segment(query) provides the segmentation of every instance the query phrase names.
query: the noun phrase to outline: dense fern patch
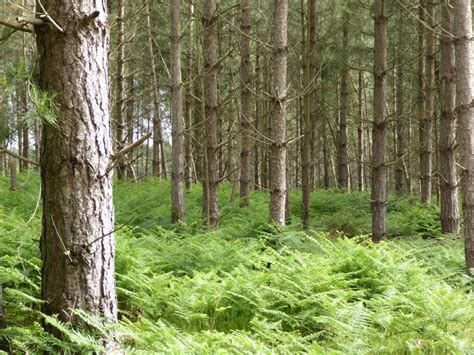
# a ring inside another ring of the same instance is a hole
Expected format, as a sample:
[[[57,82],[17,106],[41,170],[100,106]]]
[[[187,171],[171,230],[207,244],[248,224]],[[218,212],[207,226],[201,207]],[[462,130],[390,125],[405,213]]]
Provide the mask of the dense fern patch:
[[[253,191],[250,209],[243,210],[229,203],[230,187],[224,184],[220,191],[221,227],[213,232],[203,231],[200,217],[200,190],[197,186],[187,197],[188,210],[186,224],[171,225],[169,215],[169,183],[153,180],[137,184],[122,182],[115,184],[115,200],[117,211],[117,284],[120,313],[120,324],[109,325],[79,310],[75,315],[89,325],[88,329],[74,329],[40,313],[39,297],[40,265],[38,246],[40,219],[34,212],[38,195],[38,177],[21,176],[23,184],[19,192],[8,192],[6,179],[0,179],[2,199],[0,210],[0,281],[4,287],[7,327],[0,333],[8,342],[13,352],[69,351],[84,352],[101,350],[100,338],[115,337],[128,352],[174,353],[351,353],[474,353],[474,300],[471,281],[463,274],[462,240],[452,236],[440,236],[436,208],[426,209],[409,198],[394,200],[389,207],[389,224],[392,240],[374,246],[367,236],[370,219],[368,195],[363,193],[344,195],[334,191],[317,191],[313,196],[311,231],[303,234],[298,225],[299,194],[292,195],[293,225],[279,230],[267,223],[268,200],[263,192]],[[52,324],[64,333],[64,340],[54,339],[42,330],[41,322]]]

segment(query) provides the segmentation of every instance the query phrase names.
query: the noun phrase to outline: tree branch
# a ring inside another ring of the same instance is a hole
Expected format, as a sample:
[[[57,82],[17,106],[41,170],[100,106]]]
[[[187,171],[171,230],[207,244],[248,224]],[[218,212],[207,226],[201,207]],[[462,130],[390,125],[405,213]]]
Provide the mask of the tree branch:
[[[111,157],[111,160],[108,166],[106,171],[103,175],[99,175],[99,179],[107,175],[115,166],[118,161],[125,155],[147,140],[147,139],[151,137],[152,134],[153,133],[149,132],[146,134],[141,138],[135,142],[125,147]]]
[[[16,24],[11,24],[0,20],[0,25],[2,25],[6,27],[8,27],[15,30],[16,31],[20,31],[30,33],[34,32],[33,31],[27,28],[22,27],[25,25],[20,26],[14,25]]]
[[[24,161],[28,163],[36,166],[40,166],[40,163],[36,161],[31,160],[18,154],[11,151],[5,148],[1,148],[3,149],[0,149],[0,154],[4,153],[16,158],[20,160]]]

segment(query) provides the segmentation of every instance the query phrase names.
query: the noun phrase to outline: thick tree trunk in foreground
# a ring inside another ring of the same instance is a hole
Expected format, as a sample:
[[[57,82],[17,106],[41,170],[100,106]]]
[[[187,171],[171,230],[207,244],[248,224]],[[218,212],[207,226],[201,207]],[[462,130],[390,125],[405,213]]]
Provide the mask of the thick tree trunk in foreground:
[[[375,0],[375,27],[374,50],[374,109],[373,132],[372,159],[372,185],[371,196],[372,218],[372,241],[378,242],[386,238],[387,234],[386,182],[386,165],[385,158],[386,150],[385,127],[386,123],[385,119],[386,111],[386,82],[387,60],[387,24],[388,20],[385,0]]]
[[[287,187],[286,180],[286,157],[287,153],[286,144],[286,94],[287,60],[287,28],[288,6],[288,0],[274,0],[274,36],[273,71],[272,92],[273,96],[272,129],[271,162],[271,195],[270,218],[271,222],[277,225],[285,225],[285,211],[286,191]]]
[[[250,132],[250,119],[251,79],[251,74],[252,70],[250,60],[250,40],[249,40],[251,25],[249,0],[243,0],[241,3],[242,10],[241,23],[241,95],[241,117],[240,121],[241,127],[241,158],[240,189],[241,207],[245,207],[249,205],[249,193],[251,182],[251,148],[252,142]]]
[[[203,197],[206,201],[204,210],[204,214],[207,224],[211,228],[217,228],[219,220],[218,213],[218,198],[217,194],[218,184],[218,141],[218,99],[217,76],[218,45],[217,30],[217,12],[215,0],[205,0],[202,14],[203,28],[204,82],[205,118],[206,152],[206,170],[204,182],[205,186]]]
[[[44,124],[41,151],[41,172],[43,203],[41,246],[42,268],[41,295],[46,302],[43,307],[44,313],[57,315],[61,321],[76,322],[71,310],[75,308],[83,309],[115,322],[117,318],[117,306],[114,273],[115,246],[111,175],[105,175],[112,153],[108,93],[108,68],[107,57],[108,45],[107,8],[104,1],[86,2],[75,0],[43,0],[43,5],[54,19],[63,26],[65,34],[59,32],[52,26],[37,26],[35,30],[39,52],[40,88],[45,91],[57,93],[57,101],[60,111],[56,126]],[[85,23],[84,18],[96,11],[99,15],[89,23]]]
[[[450,35],[453,33],[453,23],[452,0],[445,0],[442,9],[441,57],[440,74],[441,83],[440,98],[441,112],[439,142],[440,166],[440,189],[441,219],[441,225],[443,233],[458,233],[460,219],[458,203],[458,197],[457,176],[455,156],[455,128],[456,122],[454,108],[455,110],[455,63],[454,42]]]
[[[456,110],[458,114],[460,152],[462,171],[462,192],[464,215],[464,226],[466,267],[469,274],[473,276],[474,260],[474,108],[473,104],[474,92],[474,67],[472,37],[472,13],[470,0],[453,0],[455,25],[454,32],[456,43],[455,47],[456,67]]]
[[[172,208],[171,215],[173,223],[183,219],[185,211],[184,200],[184,121],[182,103],[182,84],[181,61],[181,33],[180,18],[181,0],[171,0],[171,58],[170,65],[171,69],[172,91],[172,103],[171,107],[172,123],[172,158],[173,162],[171,187],[172,199]]]
[[[306,52],[305,65],[306,70],[305,75],[304,85],[307,92],[304,99],[304,117],[303,126],[302,159],[302,215],[301,215],[303,226],[308,228],[311,193],[312,188],[311,179],[311,159],[313,132],[314,112],[314,105],[315,95],[314,91],[315,85],[315,69],[314,65],[316,52],[316,30],[315,26],[316,14],[315,8],[316,4],[316,0],[308,0],[308,36],[309,47]]]

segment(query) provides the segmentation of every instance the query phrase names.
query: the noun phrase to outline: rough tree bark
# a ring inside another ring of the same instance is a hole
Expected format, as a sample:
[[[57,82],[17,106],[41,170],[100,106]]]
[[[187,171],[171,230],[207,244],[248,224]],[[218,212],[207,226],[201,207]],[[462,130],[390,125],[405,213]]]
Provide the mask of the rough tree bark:
[[[441,85],[440,90],[440,102],[441,110],[439,143],[440,165],[440,191],[441,225],[443,233],[459,233],[460,219],[458,201],[458,195],[457,176],[455,156],[455,129],[456,121],[454,109],[455,109],[455,57],[454,42],[451,37],[453,32],[453,21],[452,0],[444,0],[442,11],[441,53],[440,76]]]
[[[206,163],[206,170],[204,182],[203,198],[204,214],[208,227],[217,229],[219,220],[218,211],[218,198],[217,194],[218,184],[218,163],[217,159],[218,141],[218,99],[217,76],[218,45],[217,30],[217,9],[215,0],[205,0],[202,13],[203,31],[204,88],[205,114],[205,121],[206,151],[205,157]]]
[[[474,73],[472,19],[472,15],[471,0],[453,0],[454,10],[454,24],[456,69],[456,111],[458,114],[458,128],[460,145],[460,164],[462,167],[462,191],[464,219],[465,255],[467,272],[473,276],[474,260],[474,107],[473,103],[474,93]]]
[[[372,219],[372,240],[377,243],[386,238],[387,234],[386,184],[386,164],[385,160],[386,148],[385,128],[386,124],[386,93],[387,59],[387,27],[388,19],[386,11],[386,0],[375,0],[375,26],[374,49],[374,109],[373,130],[372,159],[372,178],[371,197]]]
[[[315,101],[315,64],[314,66],[316,51],[316,29],[315,25],[316,13],[316,0],[308,0],[308,31],[307,35],[309,47],[306,51],[305,66],[306,71],[304,80],[306,93],[304,100],[303,143],[302,141],[302,170],[301,174],[302,178],[302,215],[301,215],[303,226],[308,228],[310,203],[312,186],[311,181],[311,165],[313,130],[313,124],[315,121],[314,99]]]
[[[287,28],[288,6],[288,0],[274,0],[274,14],[273,69],[272,92],[273,96],[271,162],[271,194],[270,217],[271,222],[277,225],[285,225],[285,205],[287,184],[286,183],[286,157],[287,153],[286,132],[286,94],[287,60]]]
[[[172,103],[171,107],[172,125],[172,157],[173,165],[171,179],[172,208],[171,212],[172,222],[175,223],[184,218],[185,209],[184,194],[184,121],[182,103],[182,85],[181,62],[181,33],[180,18],[181,0],[171,0],[171,58],[170,65],[171,69],[172,91]]]
[[[251,76],[252,69],[250,61],[250,39],[249,39],[251,28],[250,9],[249,0],[242,0],[241,5],[242,10],[241,21],[241,65],[240,70],[241,78],[241,116],[240,120],[241,128],[241,144],[240,163],[241,167],[240,180],[240,207],[246,207],[249,205],[249,193],[251,182],[251,148],[252,142],[250,134],[250,122]]]
[[[41,90],[56,93],[60,116],[56,126],[44,124],[41,144],[41,175],[43,199],[43,209],[41,243],[42,270],[41,293],[45,303],[42,310],[47,314],[56,314],[61,321],[78,322],[71,310],[75,308],[83,309],[106,318],[113,322],[117,320],[117,306],[114,275],[115,241],[113,230],[114,226],[114,211],[112,201],[112,187],[110,174],[105,175],[112,152],[108,92],[108,43],[107,8],[104,0],[89,2],[74,0],[42,0],[43,4],[50,14],[64,29],[64,33],[60,33],[52,26],[36,26],[35,31],[40,58],[39,63],[40,78],[39,83]],[[96,16],[90,21],[83,21],[94,12]]]

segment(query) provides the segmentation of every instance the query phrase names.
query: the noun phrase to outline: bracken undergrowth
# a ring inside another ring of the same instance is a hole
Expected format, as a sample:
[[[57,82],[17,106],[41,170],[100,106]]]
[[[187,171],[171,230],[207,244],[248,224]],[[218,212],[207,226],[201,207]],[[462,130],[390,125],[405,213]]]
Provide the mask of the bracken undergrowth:
[[[3,286],[7,328],[0,330],[0,335],[13,353],[40,353],[44,352],[87,353],[104,351],[102,341],[114,338],[127,353],[205,354],[239,353],[284,354],[306,353],[319,354],[399,354],[404,353],[463,354],[474,353],[474,300],[471,280],[464,275],[462,240],[458,236],[441,236],[437,207],[426,208],[410,197],[392,198],[388,205],[390,239],[377,245],[370,243],[370,210],[368,193],[357,192],[347,195],[337,191],[317,191],[312,195],[311,230],[303,232],[299,224],[299,193],[292,194],[292,225],[280,229],[268,224],[268,198],[265,192],[254,191],[251,196],[251,206],[244,210],[229,202],[231,186],[224,184],[220,188],[221,227],[213,232],[203,229],[200,213],[201,190],[197,185],[186,195],[187,217],[185,222],[174,226],[170,221],[170,182],[151,179],[143,183],[116,182],[114,186],[117,232],[116,272],[120,322],[112,325],[80,310],[75,311],[83,326],[77,329],[41,313],[39,244],[41,208],[34,213],[39,193],[39,177],[33,173],[20,176],[20,189],[15,192],[8,191],[8,179],[0,177],[0,282]],[[43,330],[41,323],[47,323],[63,332],[63,339],[56,339]]]

